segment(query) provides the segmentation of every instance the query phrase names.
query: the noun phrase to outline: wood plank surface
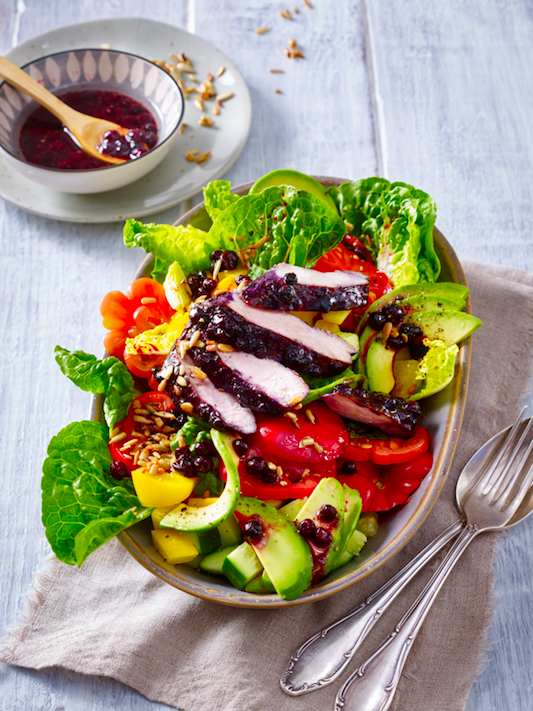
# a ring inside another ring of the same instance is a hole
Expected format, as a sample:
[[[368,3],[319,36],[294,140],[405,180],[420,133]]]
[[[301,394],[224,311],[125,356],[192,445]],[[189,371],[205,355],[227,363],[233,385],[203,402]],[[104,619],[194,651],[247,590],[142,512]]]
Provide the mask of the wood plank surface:
[[[299,13],[290,21],[279,16],[280,5],[259,0],[175,0],[171,2],[135,0],[47,0],[46,9],[40,0],[0,0],[0,51],[51,28],[83,20],[125,16],[150,17],[194,31],[231,56],[244,75],[252,95],[254,115],[250,137],[241,157],[225,176],[235,184],[251,180],[275,168],[286,167],[316,174],[355,178],[381,173],[390,179],[407,181],[433,194],[439,207],[438,224],[460,256],[533,270],[532,209],[532,74],[533,18],[528,0],[400,1],[355,1],[313,0],[313,10],[298,2]],[[97,306],[107,290],[126,288],[142,258],[137,251],[123,248],[120,225],[73,225],[42,219],[0,201],[1,248],[0,265],[0,331],[4,344],[0,384],[4,406],[0,412],[0,440],[3,468],[0,541],[0,630],[17,621],[24,604],[24,594],[49,549],[40,524],[40,471],[49,438],[65,425],[88,414],[89,396],[66,382],[52,357],[55,344],[100,354],[103,332]],[[466,711],[529,711],[533,699],[532,668],[533,606],[529,580],[533,562],[533,525],[532,521],[503,539],[497,564],[496,617],[490,632],[489,664],[472,691]],[[51,671],[40,673],[0,665],[0,684],[4,692],[0,706],[10,711],[58,710],[79,711],[136,711],[166,708],[109,679]],[[295,37],[306,59],[288,60],[282,51],[290,37]],[[175,209],[152,216],[154,221],[173,221],[181,211]],[[259,25],[272,28],[261,36],[253,31]],[[270,68],[284,69],[283,74],[271,74]]]
[[[417,0],[407,3],[366,2],[370,52],[374,75],[374,102],[379,108],[377,140],[382,153],[382,172],[388,179],[409,182],[432,194],[438,205],[437,223],[460,257],[533,269],[533,239],[530,225],[532,210],[533,138],[533,68],[529,59],[533,29],[531,6],[522,2],[465,2],[429,3]],[[533,668],[533,628],[531,588],[523,572],[533,568],[533,520],[528,521],[503,537],[496,566],[495,617],[488,639],[487,663],[470,696],[466,711],[525,711],[533,705],[533,681],[524,670]],[[529,397],[529,412],[533,403]]]

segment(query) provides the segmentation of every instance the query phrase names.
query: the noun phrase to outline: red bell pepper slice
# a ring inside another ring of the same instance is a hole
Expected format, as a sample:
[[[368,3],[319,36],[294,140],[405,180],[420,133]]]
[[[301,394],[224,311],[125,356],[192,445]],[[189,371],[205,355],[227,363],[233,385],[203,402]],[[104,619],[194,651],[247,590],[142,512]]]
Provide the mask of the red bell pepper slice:
[[[113,460],[123,462],[127,468],[129,473],[136,468],[132,454],[135,449],[142,449],[147,439],[143,432],[144,425],[133,420],[135,413],[134,403],[138,403],[142,407],[151,404],[156,408],[166,412],[170,412],[176,408],[171,398],[165,392],[155,392],[151,391],[142,394],[133,400],[130,406],[127,416],[115,426],[111,440],[120,435],[125,434],[126,436],[119,439],[119,441],[109,443],[109,450]],[[132,439],[136,439],[137,441],[134,447],[123,449],[121,448]],[[156,427],[155,422],[148,427],[153,431]],[[164,420],[163,427],[167,424]]]
[[[400,463],[385,467],[378,466],[373,462],[356,462],[357,472],[352,475],[338,475],[339,481],[358,491],[362,499],[362,511],[387,511],[406,502],[411,493],[419,486],[421,482],[431,469],[433,462],[432,453],[426,452],[416,458],[406,463]]]
[[[257,447],[251,446],[244,457],[240,460],[238,468],[240,480],[241,494],[245,496],[255,497],[263,500],[276,499],[299,499],[309,496],[316,487],[322,478],[336,476],[336,462],[324,463],[324,466],[307,465],[303,463],[285,461],[278,457],[262,453]],[[264,483],[260,478],[250,475],[246,469],[245,460],[256,456],[261,456],[269,462],[281,467],[283,473],[277,482],[270,484]],[[227,481],[227,472],[222,460],[219,462],[219,474],[223,481]],[[301,478],[297,481],[290,481],[297,477]]]

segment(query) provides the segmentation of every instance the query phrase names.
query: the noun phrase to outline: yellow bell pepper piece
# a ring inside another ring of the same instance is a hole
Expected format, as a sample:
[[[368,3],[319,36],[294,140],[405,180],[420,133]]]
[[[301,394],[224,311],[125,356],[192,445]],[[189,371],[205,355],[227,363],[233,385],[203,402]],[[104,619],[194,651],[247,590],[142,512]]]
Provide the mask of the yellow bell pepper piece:
[[[159,529],[151,531],[153,541],[156,548],[161,555],[171,564],[177,564],[189,562],[195,558],[198,554],[197,550],[184,534],[174,531]]]
[[[175,341],[182,333],[189,320],[188,312],[174,314],[169,322],[158,326],[153,329],[148,330],[132,338],[127,338],[125,348],[126,354],[168,355]]]
[[[336,324],[341,325],[351,312],[350,310],[343,310],[339,311],[330,311],[332,312],[322,314],[322,319],[328,322]]]
[[[321,319],[314,324],[317,328],[334,333],[340,333],[340,328],[337,324]]]
[[[292,311],[291,314],[299,318],[308,324],[308,325],[313,326],[314,319],[316,318],[319,313],[318,311]]]
[[[151,515],[152,523],[154,529],[160,529],[160,523],[163,517],[173,509],[175,505],[170,506],[154,508]]]
[[[216,296],[222,293],[226,292],[231,291],[237,288],[237,284],[235,278],[231,275],[229,275],[220,280],[216,289],[213,291],[212,296]]]
[[[178,504],[190,496],[194,488],[199,481],[199,477],[188,478],[176,472],[168,473],[161,475],[151,475],[148,468],[141,468],[132,471],[132,479],[137,496],[142,506],[147,507],[166,507]]]
[[[249,271],[247,268],[240,268],[233,270],[221,270],[218,274],[218,278],[221,282],[225,277],[231,277],[235,278],[241,275],[246,276]]]

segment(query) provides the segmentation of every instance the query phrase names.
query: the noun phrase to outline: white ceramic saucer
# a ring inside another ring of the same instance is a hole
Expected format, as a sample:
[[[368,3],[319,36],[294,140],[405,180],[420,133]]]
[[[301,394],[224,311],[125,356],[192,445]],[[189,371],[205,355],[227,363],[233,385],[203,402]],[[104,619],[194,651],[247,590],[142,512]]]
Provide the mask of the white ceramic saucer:
[[[106,43],[113,49],[135,53],[149,59],[166,59],[170,53],[184,52],[192,61],[199,83],[211,72],[214,76],[222,65],[227,69],[214,83],[218,93],[234,92],[234,97],[225,102],[212,127],[199,127],[200,111],[193,105],[193,95],[185,102],[184,121],[187,125],[162,163],[145,177],[126,187],[103,194],[85,195],[65,194],[38,185],[17,172],[0,155],[0,197],[28,211],[57,220],[88,223],[122,221],[130,217],[142,217],[173,206],[197,193],[208,182],[221,176],[235,161],[244,147],[250,130],[252,111],[250,94],[242,76],[231,60],[207,41],[182,29],[148,19],[132,18],[119,18],[80,23],[59,28],[30,39],[5,53],[9,60],[20,66],[49,53],[77,48],[94,48]],[[186,161],[186,152],[196,148],[202,153],[211,151],[211,156],[201,164]],[[212,101],[207,104],[206,115],[211,116]]]

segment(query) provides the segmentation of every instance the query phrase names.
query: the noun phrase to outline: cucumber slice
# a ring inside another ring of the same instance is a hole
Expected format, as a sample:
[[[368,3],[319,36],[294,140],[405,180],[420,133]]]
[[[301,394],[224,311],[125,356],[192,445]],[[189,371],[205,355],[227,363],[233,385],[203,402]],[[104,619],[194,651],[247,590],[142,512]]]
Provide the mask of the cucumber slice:
[[[199,564],[200,571],[201,570],[209,573],[223,575],[223,564],[227,556],[236,549],[239,545],[230,545],[208,554],[203,557]]]
[[[252,594],[259,594],[261,595],[270,594],[270,589],[267,589],[263,583],[261,574],[248,583],[244,588],[245,591]]]
[[[237,589],[242,590],[249,582],[262,573],[263,567],[251,545],[245,541],[225,557],[222,567],[223,573],[228,579]]]
[[[205,531],[195,531],[185,532],[184,534],[200,554],[207,554],[217,550],[221,544],[221,538],[217,528]]]

